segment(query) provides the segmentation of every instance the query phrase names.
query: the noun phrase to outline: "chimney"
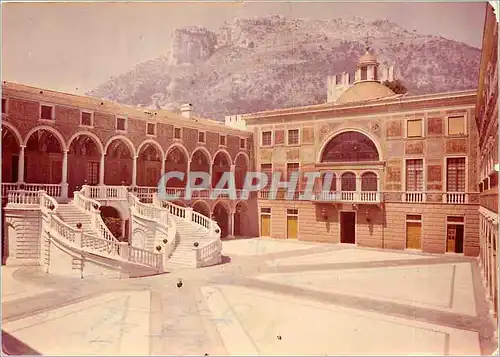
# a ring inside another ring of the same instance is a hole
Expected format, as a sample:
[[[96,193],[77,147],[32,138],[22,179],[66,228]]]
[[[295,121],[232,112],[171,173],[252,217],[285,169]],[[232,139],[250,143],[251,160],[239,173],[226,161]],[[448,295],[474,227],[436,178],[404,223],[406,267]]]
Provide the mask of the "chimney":
[[[181,115],[185,117],[186,118],[191,118],[192,114],[192,107],[193,107],[191,103],[189,103],[181,105],[180,112],[181,110]]]

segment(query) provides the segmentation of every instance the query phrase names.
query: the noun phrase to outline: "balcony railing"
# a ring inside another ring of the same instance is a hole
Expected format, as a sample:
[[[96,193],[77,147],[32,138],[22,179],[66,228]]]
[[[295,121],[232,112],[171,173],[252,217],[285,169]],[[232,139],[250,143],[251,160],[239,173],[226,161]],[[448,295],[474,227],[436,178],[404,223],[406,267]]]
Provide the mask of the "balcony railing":
[[[402,200],[403,202],[412,203],[421,203],[426,202],[426,193],[424,192],[405,192],[403,193],[402,194]]]
[[[443,194],[443,201],[444,203],[455,204],[467,204],[469,201],[468,193],[462,192],[448,192]]]
[[[303,200],[321,202],[341,202],[362,203],[360,202],[369,203],[380,203],[382,196],[381,192],[373,191],[341,191],[333,192],[325,191],[315,192],[309,195],[309,196],[302,191],[296,191],[291,199],[286,192],[282,193],[278,193],[275,195],[275,199],[280,200]],[[259,199],[272,199],[271,191],[263,190],[259,192]]]

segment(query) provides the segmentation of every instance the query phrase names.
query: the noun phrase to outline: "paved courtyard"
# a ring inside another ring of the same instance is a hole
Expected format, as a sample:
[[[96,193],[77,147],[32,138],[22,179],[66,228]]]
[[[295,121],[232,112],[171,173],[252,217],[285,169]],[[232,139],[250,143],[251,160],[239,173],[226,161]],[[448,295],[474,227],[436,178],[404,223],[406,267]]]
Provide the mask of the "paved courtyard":
[[[180,270],[152,277],[122,280],[75,280],[41,273],[37,267],[2,267],[3,350],[10,354],[149,355],[339,355],[352,354],[378,355],[473,355],[490,354],[496,349],[495,332],[476,260],[456,255],[435,255],[407,252],[356,248],[352,246],[256,239],[225,241],[223,265],[208,268]],[[177,287],[180,278],[183,286]]]

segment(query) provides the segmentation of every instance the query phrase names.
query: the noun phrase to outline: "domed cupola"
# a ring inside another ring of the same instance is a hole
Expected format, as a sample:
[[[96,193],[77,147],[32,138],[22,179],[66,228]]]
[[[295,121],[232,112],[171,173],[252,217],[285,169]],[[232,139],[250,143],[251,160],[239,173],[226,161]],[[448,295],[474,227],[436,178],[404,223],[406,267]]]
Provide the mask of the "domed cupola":
[[[375,81],[379,82],[377,70],[378,70],[379,63],[376,58],[371,52],[369,45],[366,48],[366,53],[360,57],[357,66],[354,83],[369,81]]]

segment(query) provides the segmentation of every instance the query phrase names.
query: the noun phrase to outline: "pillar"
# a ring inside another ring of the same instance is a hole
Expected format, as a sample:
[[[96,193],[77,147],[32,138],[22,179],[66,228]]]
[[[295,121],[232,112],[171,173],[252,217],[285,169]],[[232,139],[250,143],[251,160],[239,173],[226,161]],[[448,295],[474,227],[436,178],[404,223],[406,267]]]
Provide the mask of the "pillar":
[[[100,162],[99,179],[99,185],[104,185],[105,169],[105,154],[102,154]]]
[[[24,183],[24,172],[25,150],[25,146],[23,145],[21,146],[20,147],[19,157],[18,166],[18,183]]]
[[[67,181],[68,171],[68,152],[66,149],[64,152],[63,150],[62,170],[61,192],[61,196],[64,200],[68,198],[68,185]]]
[[[228,238],[234,238],[234,212],[230,212],[229,215],[228,219],[229,227]]]
[[[137,186],[137,158],[138,158],[135,154],[133,157],[133,161],[132,178],[132,186]]]

